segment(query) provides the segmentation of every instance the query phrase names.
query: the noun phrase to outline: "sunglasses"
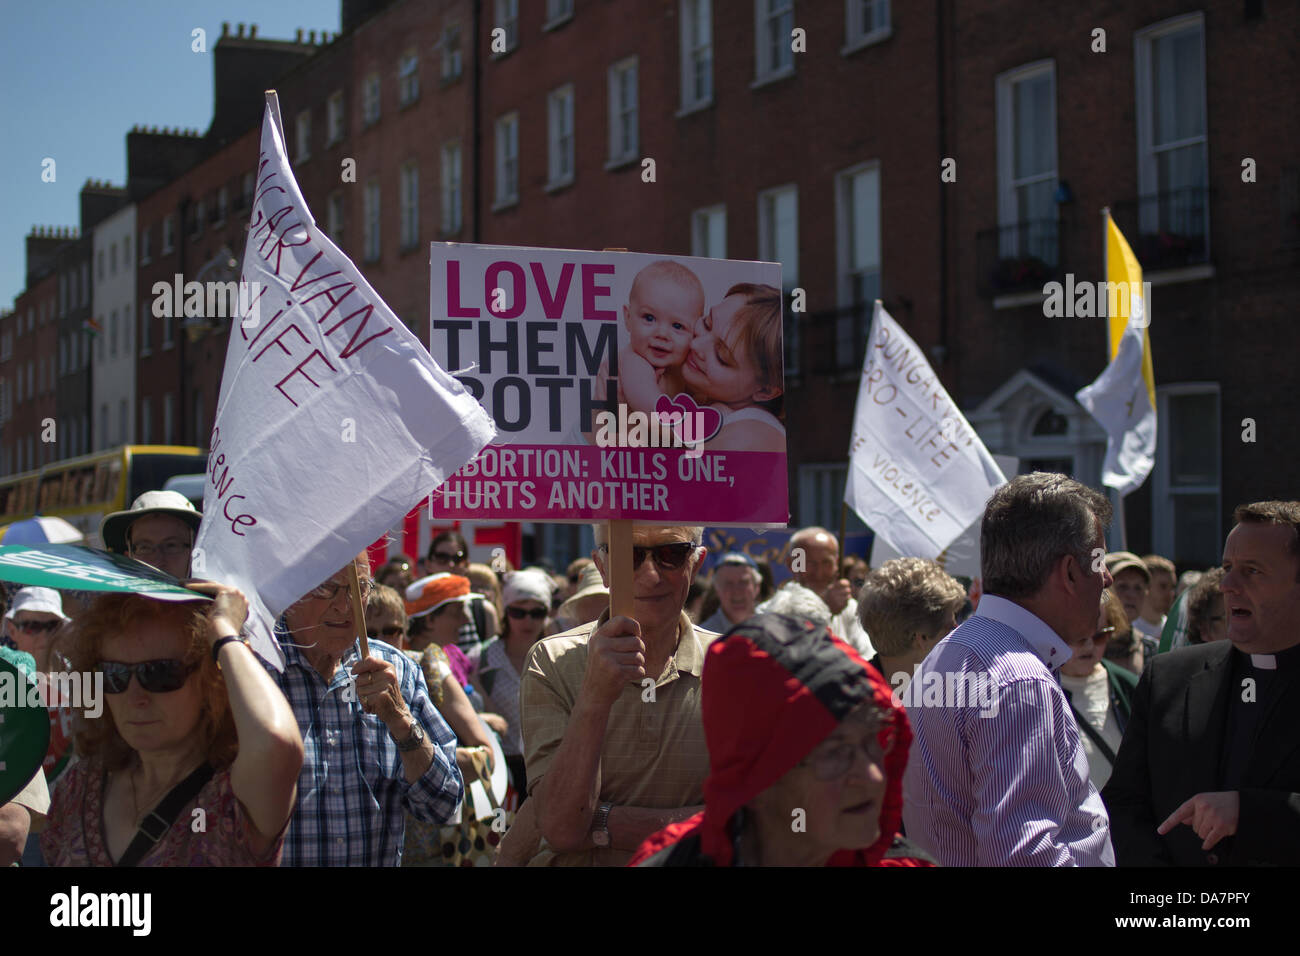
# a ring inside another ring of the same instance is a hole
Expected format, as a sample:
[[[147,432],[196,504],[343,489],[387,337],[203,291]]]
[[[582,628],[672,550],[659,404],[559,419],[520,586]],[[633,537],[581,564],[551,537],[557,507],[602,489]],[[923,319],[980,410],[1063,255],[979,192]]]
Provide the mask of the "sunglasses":
[[[539,621],[543,620],[547,617],[549,612],[545,608],[527,609],[512,606],[505,608],[509,617],[516,620],[522,620],[529,617]]]
[[[646,547],[640,546],[633,546],[633,570],[638,569],[644,561],[647,555],[653,553],[656,565],[661,569],[676,570],[683,567],[697,546],[690,542],[679,542]],[[608,552],[608,544],[601,544],[600,549]]]
[[[367,628],[367,635],[369,639],[378,639],[380,635],[387,640],[405,633],[405,628],[398,626],[390,626],[380,629],[375,629]]]
[[[1085,643],[1090,640],[1095,643],[1103,643],[1109,640],[1116,628],[1114,625],[1101,629],[1088,638],[1073,642],[1072,646],[1081,646]]]
[[[30,621],[21,621],[13,620],[14,625],[20,630],[30,634],[51,633],[55,631],[63,622],[59,621],[48,621],[44,622]]]
[[[171,693],[183,687],[190,674],[198,668],[199,663],[188,663],[175,659],[159,659],[131,664],[109,661],[100,661],[97,669],[105,675],[105,689],[108,693],[117,694],[126,692],[130,684],[133,673],[144,690],[151,693]]]
[[[466,554],[464,551],[448,552],[435,551],[432,555],[432,559],[449,564],[455,563],[465,558]]]

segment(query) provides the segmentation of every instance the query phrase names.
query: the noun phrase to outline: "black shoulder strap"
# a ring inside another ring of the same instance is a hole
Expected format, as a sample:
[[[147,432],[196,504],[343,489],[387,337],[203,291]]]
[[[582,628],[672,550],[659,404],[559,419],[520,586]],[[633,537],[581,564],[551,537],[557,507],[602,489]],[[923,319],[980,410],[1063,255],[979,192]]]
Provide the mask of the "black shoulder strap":
[[[1075,716],[1077,725],[1086,733],[1095,745],[1113,766],[1116,760],[1116,753],[1104,740],[1101,736],[1071,702],[1071,708]]]
[[[115,867],[134,867],[166,834],[175,821],[181,809],[194,799],[214,774],[214,768],[206,762],[173,788],[142,822],[135,837],[116,863]]]

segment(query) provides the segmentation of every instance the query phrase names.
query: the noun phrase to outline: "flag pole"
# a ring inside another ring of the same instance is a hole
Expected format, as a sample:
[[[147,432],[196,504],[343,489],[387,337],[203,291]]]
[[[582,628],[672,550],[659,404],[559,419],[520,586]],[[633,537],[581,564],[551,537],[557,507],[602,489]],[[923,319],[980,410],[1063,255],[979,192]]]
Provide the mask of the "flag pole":
[[[1115,550],[1127,550],[1125,513],[1124,508],[1124,497],[1118,489],[1107,486],[1107,493],[1112,503],[1113,514],[1110,538]],[[1101,211],[1103,218],[1103,281],[1110,282],[1109,266],[1109,230],[1111,219],[1110,210],[1107,205]],[[1112,333],[1111,318],[1107,312],[1107,349],[1108,361],[1113,360],[1117,346]]]
[[[842,566],[845,550],[845,539],[847,512],[847,503],[842,500],[839,527],[838,545],[837,568],[837,577]]]

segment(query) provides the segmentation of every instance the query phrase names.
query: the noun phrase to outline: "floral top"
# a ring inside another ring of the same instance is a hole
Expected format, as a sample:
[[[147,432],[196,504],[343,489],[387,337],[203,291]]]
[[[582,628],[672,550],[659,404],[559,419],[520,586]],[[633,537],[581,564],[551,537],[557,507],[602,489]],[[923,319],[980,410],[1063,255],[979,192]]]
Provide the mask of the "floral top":
[[[279,835],[269,853],[259,860],[247,845],[245,812],[232,790],[229,768],[217,771],[191,803],[181,810],[167,834],[141,859],[139,866],[279,866],[284,834]],[[99,758],[76,761],[64,772],[53,798],[46,829],[41,835],[41,846],[47,866],[114,866],[107,849],[103,824],[103,800],[107,775]],[[205,812],[200,816],[193,812],[201,807]]]

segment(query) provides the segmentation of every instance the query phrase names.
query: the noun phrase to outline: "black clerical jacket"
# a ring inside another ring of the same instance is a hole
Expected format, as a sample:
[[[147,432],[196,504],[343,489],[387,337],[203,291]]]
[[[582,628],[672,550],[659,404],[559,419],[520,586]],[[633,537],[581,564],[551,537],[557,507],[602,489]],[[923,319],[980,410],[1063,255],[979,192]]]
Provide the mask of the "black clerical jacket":
[[[1112,774],[1102,794],[1110,816],[1112,840],[1119,866],[1169,865],[1184,866],[1300,865],[1300,677],[1290,673],[1273,700],[1258,700],[1255,705],[1266,707],[1240,786],[1240,812],[1237,832],[1206,851],[1190,825],[1180,824],[1162,837],[1155,829],[1187,799],[1199,793],[1224,790],[1221,776],[1231,696],[1246,693],[1233,676],[1232,643],[1225,640],[1164,653],[1151,659],[1134,693],[1133,709]]]

